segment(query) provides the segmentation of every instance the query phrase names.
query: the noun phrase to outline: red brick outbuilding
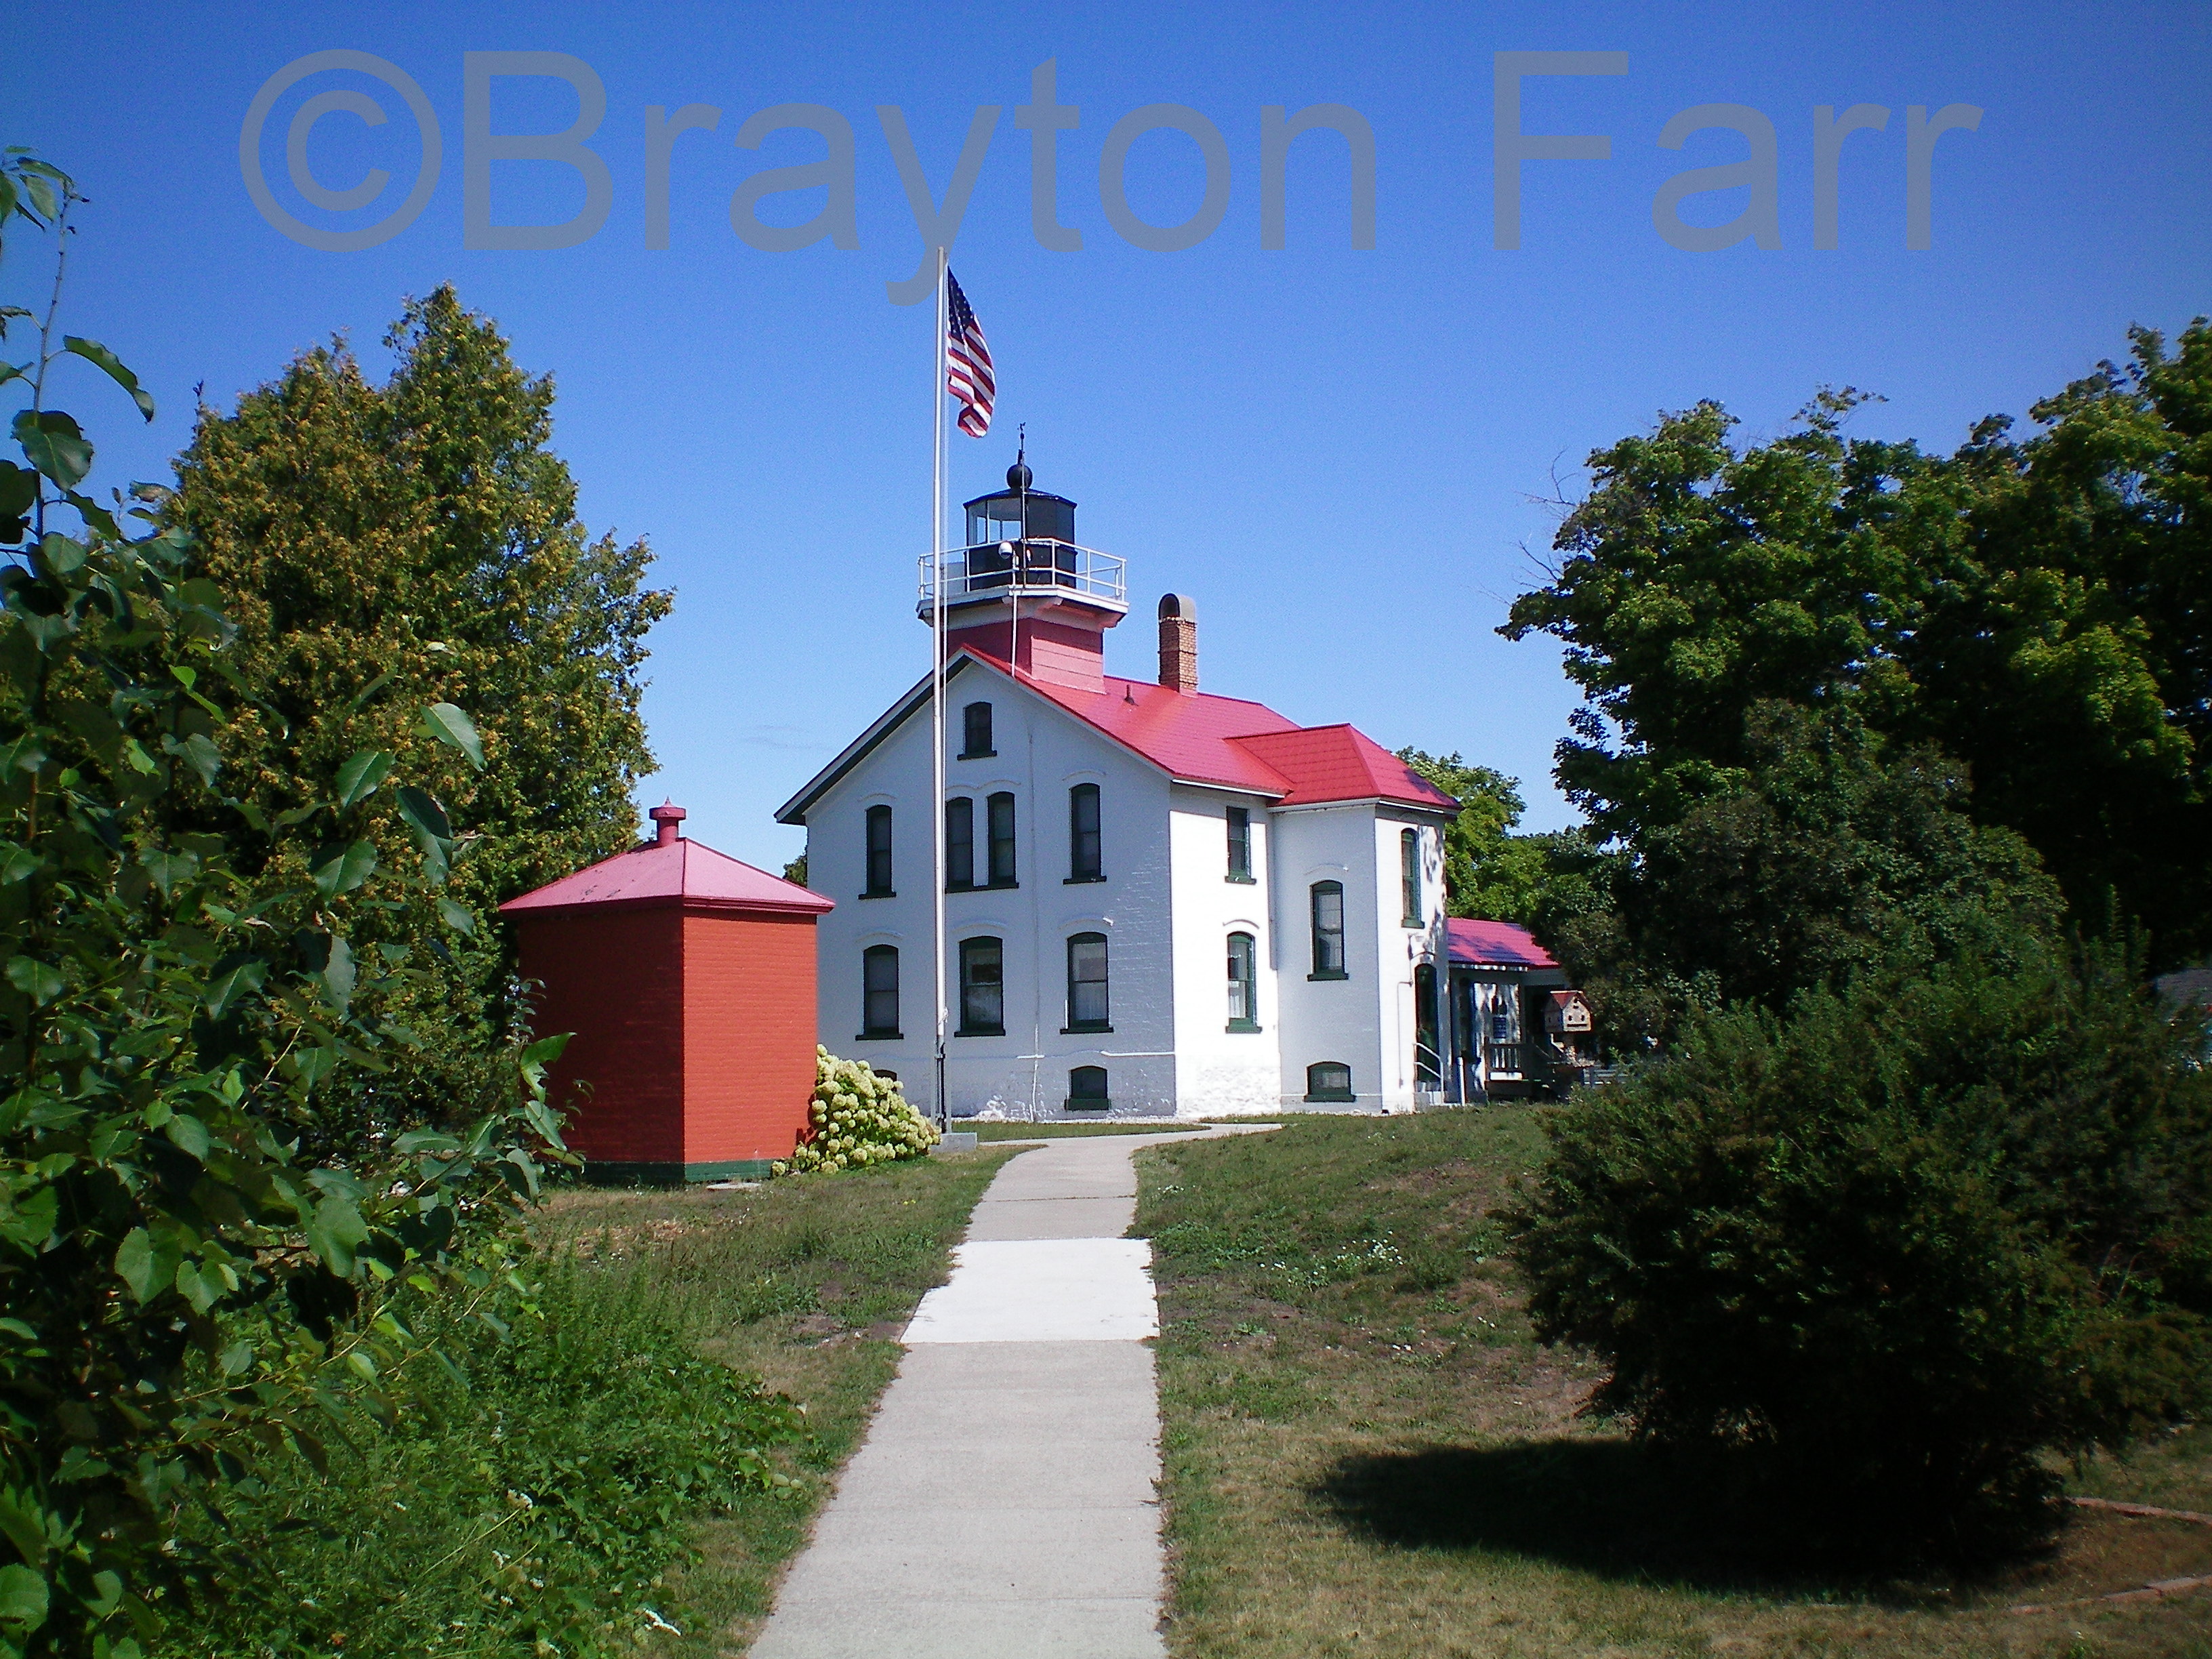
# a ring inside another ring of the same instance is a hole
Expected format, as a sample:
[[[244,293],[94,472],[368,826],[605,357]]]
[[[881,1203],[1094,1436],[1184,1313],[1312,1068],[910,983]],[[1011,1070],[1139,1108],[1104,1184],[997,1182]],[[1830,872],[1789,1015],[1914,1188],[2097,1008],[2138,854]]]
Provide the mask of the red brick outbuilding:
[[[595,1181],[670,1182],[766,1176],[771,1160],[789,1156],[807,1121],[816,1072],[816,920],[833,902],[680,836],[684,809],[666,804],[652,811],[656,840],[502,905],[515,930],[521,975],[541,983],[534,1025],[538,1031],[574,1034],[554,1073],[555,1099],[569,1103],[575,1080],[589,1086],[567,1133]]]

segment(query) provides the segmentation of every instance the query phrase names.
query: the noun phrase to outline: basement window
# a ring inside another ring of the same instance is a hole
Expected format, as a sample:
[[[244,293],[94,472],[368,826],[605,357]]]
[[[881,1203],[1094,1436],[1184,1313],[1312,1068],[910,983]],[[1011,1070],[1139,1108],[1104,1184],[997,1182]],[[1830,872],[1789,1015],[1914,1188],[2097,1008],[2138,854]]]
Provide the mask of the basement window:
[[[1111,1105],[1109,1087],[1109,1074],[1105,1067],[1092,1066],[1073,1067],[1069,1073],[1068,1095],[1065,1108],[1069,1110],[1107,1110]]]
[[[1349,1103],[1356,1100],[1352,1085],[1352,1072],[1350,1066],[1345,1063],[1323,1061],[1312,1064],[1307,1069],[1308,1086],[1304,1098],[1307,1103]]]

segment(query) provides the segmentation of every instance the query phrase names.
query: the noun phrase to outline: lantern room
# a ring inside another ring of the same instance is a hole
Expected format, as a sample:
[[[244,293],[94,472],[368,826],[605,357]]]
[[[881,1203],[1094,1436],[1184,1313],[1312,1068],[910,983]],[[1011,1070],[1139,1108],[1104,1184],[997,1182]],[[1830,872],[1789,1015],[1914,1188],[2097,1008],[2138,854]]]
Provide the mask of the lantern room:
[[[772,1161],[789,1156],[806,1125],[816,1073],[816,920],[832,901],[691,841],[679,833],[685,810],[669,803],[652,810],[654,839],[501,906],[514,929],[522,977],[539,983],[533,1026],[541,1033],[574,1033],[552,1078],[552,1098],[576,1108],[566,1134],[596,1182],[665,1183],[766,1176]]]
[[[1006,489],[965,502],[967,544],[936,560],[922,556],[917,616],[925,622],[934,622],[940,566],[948,650],[972,647],[1048,682],[1096,691],[1103,689],[1103,635],[1127,613],[1123,560],[1076,543],[1074,501],[1034,488],[1033,472],[1019,455],[1006,473]]]

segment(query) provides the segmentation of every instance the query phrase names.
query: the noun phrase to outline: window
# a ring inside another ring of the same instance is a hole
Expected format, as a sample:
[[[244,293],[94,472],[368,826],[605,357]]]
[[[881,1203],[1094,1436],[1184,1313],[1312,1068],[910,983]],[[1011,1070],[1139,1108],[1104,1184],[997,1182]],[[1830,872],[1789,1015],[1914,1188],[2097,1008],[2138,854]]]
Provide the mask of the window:
[[[1313,979],[1341,979],[1346,977],[1344,938],[1343,884],[1334,880],[1315,884],[1310,890]]]
[[[863,1018],[860,1036],[865,1039],[899,1038],[899,951],[891,945],[874,945],[863,951]]]
[[[866,815],[866,886],[862,897],[894,896],[892,884],[892,811],[889,805],[869,806]]]
[[[1075,786],[1070,790],[1070,882],[1103,881],[1099,786],[1087,783]]]
[[[958,759],[990,757],[994,755],[993,727],[993,707],[988,701],[966,704],[963,713],[963,747]]]
[[[962,940],[959,948],[961,1020],[957,1036],[1004,1036],[1003,944],[997,938],[975,938]]]
[[[1100,1066],[1087,1066],[1073,1068],[1070,1073],[1066,1108],[1071,1110],[1103,1110],[1110,1107],[1108,1070]]]
[[[974,801],[971,798],[961,797],[948,800],[945,805],[946,886],[949,890],[968,890],[975,885]]]
[[[1259,1029],[1256,998],[1255,938],[1248,933],[1232,933],[1227,938],[1227,1030],[1233,1032],[1257,1032]]]
[[[1323,1061],[1312,1064],[1307,1069],[1308,1087],[1304,1099],[1310,1103],[1352,1103],[1356,1097],[1352,1091],[1351,1067],[1344,1063]]]
[[[1250,853],[1250,816],[1249,809],[1231,806],[1227,811],[1227,865],[1226,879],[1231,882],[1248,883],[1253,881]]]
[[[1017,885],[1017,869],[1015,830],[1015,797],[1010,793],[998,793],[988,797],[987,804],[988,825],[988,884],[993,887],[1012,887]]]
[[[1425,925],[1422,894],[1420,847],[1419,831],[1409,827],[1401,833],[1401,861],[1402,925],[1408,927],[1419,927]]]
[[[1066,943],[1068,1032],[1109,1031],[1108,941],[1103,933],[1085,933],[1072,936]]]

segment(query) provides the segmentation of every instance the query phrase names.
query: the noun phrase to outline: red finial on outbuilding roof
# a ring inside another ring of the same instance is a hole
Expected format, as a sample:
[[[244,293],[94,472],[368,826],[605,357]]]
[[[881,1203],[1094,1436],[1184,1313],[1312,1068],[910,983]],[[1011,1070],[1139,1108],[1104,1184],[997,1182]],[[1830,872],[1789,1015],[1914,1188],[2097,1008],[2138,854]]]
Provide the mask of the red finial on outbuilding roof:
[[[680,835],[679,825],[688,816],[685,809],[674,805],[672,800],[665,800],[661,805],[650,810],[648,816],[656,826],[656,844],[664,846],[674,842]]]

